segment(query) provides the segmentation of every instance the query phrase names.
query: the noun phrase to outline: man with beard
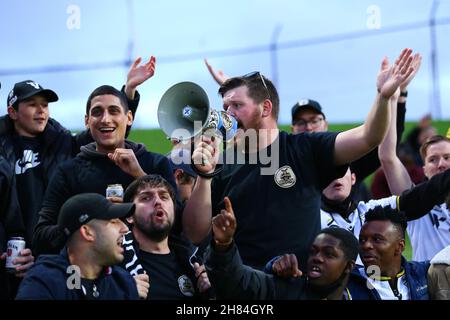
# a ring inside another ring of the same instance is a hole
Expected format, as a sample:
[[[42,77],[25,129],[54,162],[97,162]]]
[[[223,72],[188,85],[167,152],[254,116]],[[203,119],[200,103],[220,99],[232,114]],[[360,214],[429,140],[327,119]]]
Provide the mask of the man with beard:
[[[287,279],[271,275],[243,265],[237,246],[233,240],[236,230],[236,220],[230,200],[226,197],[224,200],[226,209],[214,217],[212,224],[214,238],[206,254],[205,265],[218,299],[292,299],[309,300],[313,299],[346,300],[352,299],[346,286],[358,252],[358,243],[355,237],[349,231],[339,228],[329,228],[321,230],[312,243],[307,261],[307,274],[303,275],[298,268],[297,257],[293,254],[284,255],[281,262],[285,262],[290,265],[290,270],[284,270],[295,279]]]
[[[412,73],[412,50],[405,49],[392,67],[384,58],[377,80],[377,96],[364,125],[341,133],[324,132],[312,134],[291,135],[278,130],[279,96],[273,84],[259,72],[228,79],[218,90],[222,96],[224,109],[238,121],[240,131],[235,152],[227,152],[227,158],[222,171],[212,180],[206,174],[213,172],[219,153],[217,145],[205,136],[196,146],[192,159],[200,175],[183,213],[183,231],[194,244],[200,243],[210,232],[212,215],[218,213],[223,206],[223,197],[228,196],[235,205],[235,214],[239,223],[235,239],[245,264],[261,269],[273,257],[286,252],[296,253],[301,265],[305,265],[309,247],[320,229],[320,202],[321,192],[331,181],[344,175],[347,168],[346,164],[359,158],[381,143],[389,122],[388,101],[397,89]],[[227,159],[231,153],[234,159]]]
[[[291,133],[296,134],[307,132],[328,132],[328,122],[325,114],[319,102],[311,99],[300,99],[291,109]],[[361,200],[366,201],[370,201],[370,193],[364,183],[364,179],[376,171],[380,166],[380,162],[378,158],[378,147],[357,160],[352,162],[352,170],[357,178],[356,183],[353,187],[352,197],[356,202]],[[411,81],[419,69],[421,64],[421,58],[420,54],[415,54],[413,58],[414,71],[400,86],[401,93],[398,102],[397,124],[398,138],[399,142],[404,129],[404,124],[406,109],[406,99],[408,91],[408,86]],[[215,71],[205,58],[205,63],[211,75],[216,82],[221,85],[229,78],[220,70]]]
[[[164,179],[158,175],[147,175],[137,179],[129,185],[124,194],[124,202],[134,202],[136,208],[135,212],[128,220],[131,226],[131,231],[126,234],[124,243],[125,255],[123,265],[135,278],[138,284],[139,295],[142,299],[157,300],[192,299],[206,296],[201,294],[205,292],[210,288],[209,281],[199,259],[196,255],[197,249],[187,240],[170,234],[175,218],[176,201],[174,188]]]
[[[93,193],[84,193],[70,198],[62,206],[58,221],[58,227],[67,238],[66,247],[57,255],[41,255],[37,260],[34,266],[27,274],[20,286],[16,299],[21,300],[27,299],[40,300],[138,300],[138,295],[136,284],[132,277],[123,269],[113,266],[124,260],[122,244],[124,234],[129,230],[126,224],[121,220],[133,214],[135,205],[129,203],[123,204],[113,204],[101,195]]]

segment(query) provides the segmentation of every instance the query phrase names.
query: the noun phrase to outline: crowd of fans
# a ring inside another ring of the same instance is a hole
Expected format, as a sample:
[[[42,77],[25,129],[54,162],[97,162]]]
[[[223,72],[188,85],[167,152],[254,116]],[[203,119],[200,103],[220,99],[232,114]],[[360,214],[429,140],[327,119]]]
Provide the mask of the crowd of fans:
[[[278,130],[280,103],[277,90],[271,81],[258,71],[232,78],[215,69],[205,60],[208,70],[218,84],[224,110],[238,123],[237,133],[226,145],[228,153],[224,158],[221,135],[201,134],[188,141],[173,141],[174,148],[167,156],[151,152],[143,144],[127,140],[139,103],[138,87],[155,75],[156,58],[152,57],[144,64],[139,57],[132,65],[121,91],[106,84],[94,89],[86,101],[85,131],[74,135],[49,116],[49,104],[59,100],[56,93],[31,80],[16,83],[7,97],[7,115],[0,118],[0,253],[0,299],[112,300],[273,299],[395,300],[450,299],[450,284],[446,275],[450,273],[450,137],[438,135],[428,115],[403,139],[408,87],[421,67],[421,55],[405,48],[392,64],[384,57],[377,77],[373,102],[363,125],[341,132],[329,132],[326,112],[317,100],[301,99],[292,107],[291,133]],[[410,262],[403,255],[407,234],[412,242],[413,258]],[[106,188],[118,185],[124,190],[106,195]],[[363,181],[375,173],[370,191]]]

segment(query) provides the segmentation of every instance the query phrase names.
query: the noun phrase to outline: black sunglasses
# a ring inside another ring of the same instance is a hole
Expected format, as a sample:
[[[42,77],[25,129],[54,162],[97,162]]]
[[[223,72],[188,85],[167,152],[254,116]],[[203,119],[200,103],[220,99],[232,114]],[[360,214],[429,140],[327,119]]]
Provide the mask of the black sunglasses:
[[[247,79],[253,78],[254,77],[258,77],[261,81],[267,93],[269,99],[271,99],[270,93],[263,76],[262,75],[259,71],[255,71],[246,74],[242,76],[242,78]]]

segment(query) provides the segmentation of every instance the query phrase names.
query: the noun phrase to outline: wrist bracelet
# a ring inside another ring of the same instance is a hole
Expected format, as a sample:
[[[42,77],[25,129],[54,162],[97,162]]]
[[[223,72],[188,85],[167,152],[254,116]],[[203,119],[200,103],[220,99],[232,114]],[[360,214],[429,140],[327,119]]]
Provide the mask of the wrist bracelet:
[[[216,246],[222,247],[226,247],[230,246],[233,241],[233,240],[232,238],[229,242],[225,243],[219,242],[218,240],[214,239],[215,245]]]
[[[401,97],[407,97],[408,93],[408,91],[403,91],[405,92],[401,91],[400,96]]]

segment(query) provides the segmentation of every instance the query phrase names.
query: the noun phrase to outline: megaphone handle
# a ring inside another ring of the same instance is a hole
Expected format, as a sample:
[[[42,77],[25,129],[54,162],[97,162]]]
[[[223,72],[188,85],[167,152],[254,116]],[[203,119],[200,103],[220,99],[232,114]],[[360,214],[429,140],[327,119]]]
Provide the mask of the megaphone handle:
[[[194,163],[191,162],[191,167],[197,174],[198,175],[204,178],[210,179],[211,178],[217,175],[222,171],[224,167],[223,164],[221,166],[220,164],[218,170],[216,164],[216,168],[213,172],[209,173],[205,173],[198,170]],[[226,142],[224,138],[223,143],[223,150],[224,159],[226,159]],[[203,157],[202,158],[202,165],[205,165]],[[192,150],[194,150],[193,145],[194,147],[194,142],[192,142]]]
[[[219,174],[223,169],[223,165],[219,165],[221,166],[213,172],[209,173],[204,173],[198,170],[196,166],[193,164],[191,164],[191,168],[197,173],[197,175],[201,176],[201,177],[209,179]]]

